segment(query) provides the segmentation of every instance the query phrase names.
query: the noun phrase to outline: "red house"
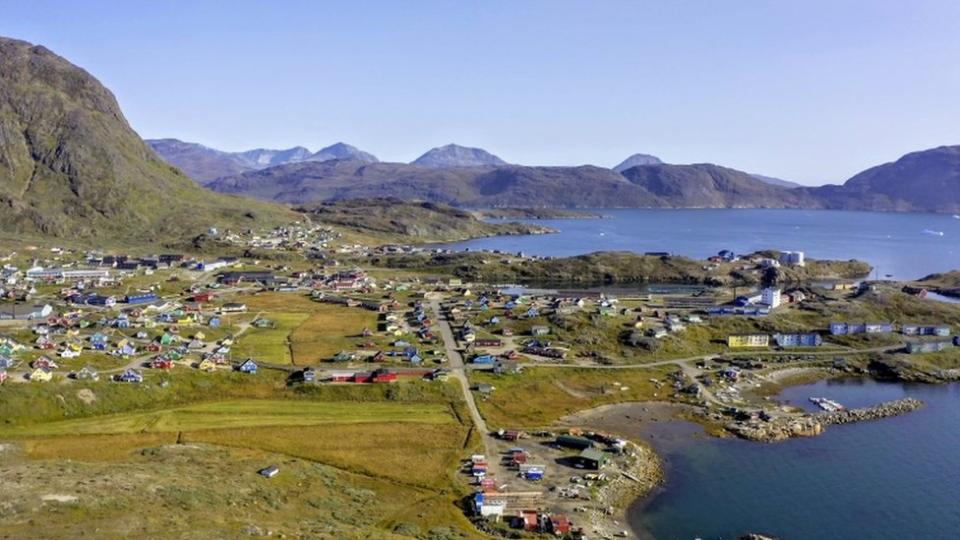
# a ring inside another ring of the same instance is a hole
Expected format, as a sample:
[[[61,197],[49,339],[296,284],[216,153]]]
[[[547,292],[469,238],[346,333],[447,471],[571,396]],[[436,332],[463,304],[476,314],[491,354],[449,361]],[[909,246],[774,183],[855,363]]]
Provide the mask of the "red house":
[[[169,359],[163,358],[156,358],[151,363],[151,367],[154,369],[163,369],[168,370],[173,368],[173,361]]]
[[[571,528],[570,522],[564,514],[554,514],[549,517],[549,524],[551,532],[556,535],[559,536],[569,533]]]
[[[215,294],[212,292],[202,292],[204,293],[199,293],[193,296],[192,300],[199,303],[210,302],[215,298]]]
[[[383,369],[378,369],[372,373],[372,382],[377,383],[393,382],[396,381],[398,376],[396,372],[391,371]]]

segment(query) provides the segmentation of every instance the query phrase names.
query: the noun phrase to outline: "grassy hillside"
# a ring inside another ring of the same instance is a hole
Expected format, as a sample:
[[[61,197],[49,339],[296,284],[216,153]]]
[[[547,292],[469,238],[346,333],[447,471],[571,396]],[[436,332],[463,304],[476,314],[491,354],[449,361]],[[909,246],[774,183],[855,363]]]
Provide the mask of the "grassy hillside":
[[[31,233],[74,238],[134,238],[152,242],[194,236],[213,226],[223,229],[279,224],[295,218],[293,213],[279,206],[211,193],[197,186],[181,172],[159,160],[128,125],[113,95],[89,74],[45,48],[20,41],[0,38],[0,208],[0,227],[6,232]]]

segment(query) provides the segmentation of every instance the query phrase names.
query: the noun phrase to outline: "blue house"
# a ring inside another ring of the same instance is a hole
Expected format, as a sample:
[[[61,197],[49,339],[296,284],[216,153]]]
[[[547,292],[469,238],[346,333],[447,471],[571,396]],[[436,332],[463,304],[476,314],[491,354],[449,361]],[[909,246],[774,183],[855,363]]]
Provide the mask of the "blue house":
[[[493,356],[488,354],[483,354],[485,355],[480,355],[476,356],[472,359],[472,363],[477,364],[492,365],[495,360]]]
[[[822,339],[820,335],[816,333],[792,333],[788,334],[775,334],[774,339],[777,345],[781,347],[814,347],[822,345]]]
[[[139,304],[152,302],[158,299],[157,295],[154,293],[143,293],[145,294],[131,295],[127,295],[125,298],[125,302],[128,304]]]
[[[238,370],[243,373],[256,374],[258,369],[258,366],[254,360],[249,358],[239,365]]]
[[[220,318],[215,316],[216,317],[211,317],[208,322],[209,327],[214,328],[219,328],[221,325],[221,320]]]
[[[315,382],[316,378],[316,371],[313,369],[308,367],[301,372],[301,376],[304,382]]]
[[[0,356],[0,369],[6,369],[14,367],[16,363],[12,358],[5,356]]]
[[[121,382],[136,383],[141,383],[143,380],[143,376],[138,370],[130,368],[124,371],[121,375],[117,376],[117,381]]]

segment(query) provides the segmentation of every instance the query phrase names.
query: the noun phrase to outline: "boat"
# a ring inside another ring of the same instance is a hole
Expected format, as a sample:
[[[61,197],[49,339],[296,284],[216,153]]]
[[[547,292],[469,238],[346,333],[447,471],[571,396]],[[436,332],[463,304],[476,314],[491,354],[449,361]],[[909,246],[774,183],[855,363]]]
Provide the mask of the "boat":
[[[956,219],[960,220],[960,215],[956,214],[955,213],[952,217],[955,219]]]
[[[844,410],[844,406],[835,401],[822,397],[810,397],[809,400],[817,405],[822,409],[829,412],[833,412],[840,411]]]
[[[938,231],[929,229],[925,229],[921,232],[924,234],[935,236],[944,236],[945,233],[942,231]]]

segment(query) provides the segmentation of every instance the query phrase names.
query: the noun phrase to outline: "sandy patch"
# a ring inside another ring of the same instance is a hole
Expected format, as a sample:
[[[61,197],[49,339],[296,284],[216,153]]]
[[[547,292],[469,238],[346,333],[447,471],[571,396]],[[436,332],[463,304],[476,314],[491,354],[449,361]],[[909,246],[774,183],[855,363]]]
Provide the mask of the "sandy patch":
[[[96,401],[96,395],[89,389],[79,389],[76,394],[78,399],[79,399],[86,404],[89,405]]]
[[[46,494],[41,497],[41,500],[45,502],[51,502],[68,503],[77,501],[79,499],[77,497],[72,495],[58,494]]]

